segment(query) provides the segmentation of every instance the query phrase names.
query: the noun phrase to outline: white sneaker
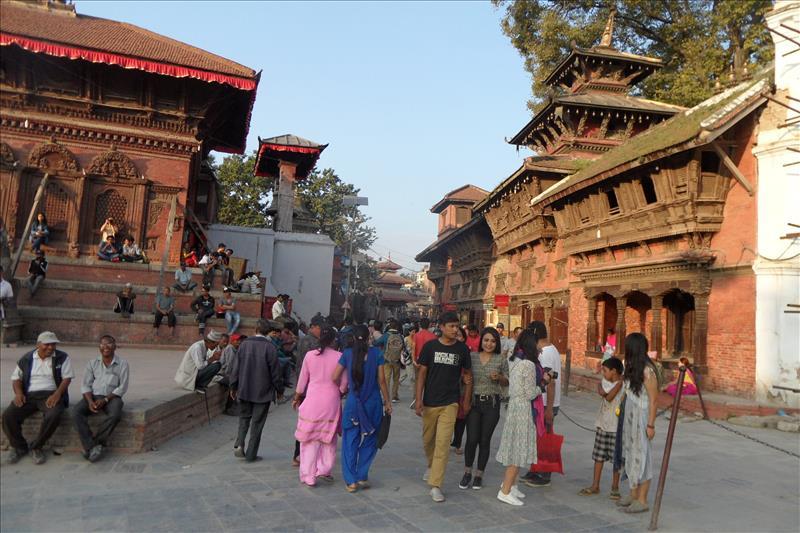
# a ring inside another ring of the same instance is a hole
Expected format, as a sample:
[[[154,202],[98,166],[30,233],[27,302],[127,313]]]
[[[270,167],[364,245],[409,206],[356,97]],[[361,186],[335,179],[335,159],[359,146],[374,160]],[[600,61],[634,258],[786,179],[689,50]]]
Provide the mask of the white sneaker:
[[[427,482],[429,478],[430,474],[430,468],[427,468],[422,478],[423,481]]]
[[[515,496],[514,496],[513,492],[509,492],[508,494],[504,494],[502,489],[498,491],[497,498],[499,501],[515,506],[521,506],[525,504],[523,502]]]
[[[440,503],[445,501],[445,497],[439,487],[432,487],[430,493],[433,501],[437,503]]]
[[[519,490],[517,485],[515,485],[511,487],[510,493],[514,496],[519,499],[524,499],[526,495],[522,492]],[[502,491],[503,484],[501,481],[501,485],[500,490]]]

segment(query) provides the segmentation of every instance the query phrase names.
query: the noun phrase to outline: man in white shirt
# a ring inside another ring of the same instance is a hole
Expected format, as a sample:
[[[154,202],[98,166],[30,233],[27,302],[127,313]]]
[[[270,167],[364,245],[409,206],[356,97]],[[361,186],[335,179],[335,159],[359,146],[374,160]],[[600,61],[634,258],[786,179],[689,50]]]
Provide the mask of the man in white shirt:
[[[11,377],[15,398],[3,413],[2,426],[12,448],[7,462],[13,464],[30,451],[35,464],[40,465],[46,461],[42,448],[56,430],[62,413],[68,405],[68,387],[74,376],[69,357],[65,352],[56,349],[56,345],[60,342],[53,332],[41,332],[37,340],[37,348],[21,357]],[[43,419],[38,436],[29,444],[22,435],[22,425],[25,419],[37,412],[43,412]]]
[[[282,294],[278,294],[277,298],[272,307],[272,319],[277,320],[283,317],[287,314],[284,302],[286,295]]]
[[[204,390],[221,368],[220,360],[222,353],[218,346],[222,338],[220,333],[213,331],[209,331],[204,338],[192,344],[185,353],[174,378],[175,382],[186,390]]]
[[[540,351],[539,361],[543,369],[552,371],[558,375],[547,388],[547,392],[543,399],[545,408],[544,419],[548,433],[553,431],[554,418],[559,412],[561,393],[561,357],[557,348],[549,341],[547,329],[544,323],[540,321],[535,321],[530,324],[529,329],[533,330],[539,340],[538,344]],[[549,486],[551,482],[551,473],[534,474],[531,470],[523,479],[527,485],[538,487]]]
[[[5,310],[4,306],[12,300],[13,296],[13,290],[11,284],[5,280],[3,274],[4,274],[2,266],[0,266],[0,321],[5,320]]]

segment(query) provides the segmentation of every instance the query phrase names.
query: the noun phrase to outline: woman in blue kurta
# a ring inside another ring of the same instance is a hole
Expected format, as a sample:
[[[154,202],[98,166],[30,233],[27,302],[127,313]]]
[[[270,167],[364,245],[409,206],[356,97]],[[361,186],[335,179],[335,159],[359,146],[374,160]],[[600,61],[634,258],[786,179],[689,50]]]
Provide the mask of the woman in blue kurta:
[[[354,342],[352,347],[344,350],[332,377],[334,381],[338,381],[343,371],[347,371],[349,390],[342,418],[342,465],[343,477],[349,492],[354,492],[360,488],[364,489],[369,487],[368,478],[369,469],[377,451],[377,437],[384,412],[391,415],[392,409],[383,369],[384,360],[382,352],[376,347],[369,348],[369,331],[366,326],[360,325],[353,329]]]

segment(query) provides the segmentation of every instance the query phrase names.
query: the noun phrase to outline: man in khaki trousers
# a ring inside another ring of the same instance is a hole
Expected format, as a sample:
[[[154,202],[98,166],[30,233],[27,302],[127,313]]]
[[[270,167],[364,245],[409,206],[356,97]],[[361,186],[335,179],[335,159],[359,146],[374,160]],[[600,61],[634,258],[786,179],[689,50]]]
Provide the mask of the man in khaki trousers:
[[[450,444],[458,410],[461,381],[465,383],[464,404],[464,413],[468,413],[471,407],[472,391],[471,356],[467,345],[457,340],[457,332],[460,325],[458,316],[452,312],[445,312],[438,321],[442,332],[441,338],[427,342],[422,349],[418,359],[419,371],[417,378],[415,408],[417,416],[421,416],[423,423],[423,445],[426,455],[428,468],[422,479],[429,483],[431,498],[437,503],[446,501],[441,489],[449,454]]]

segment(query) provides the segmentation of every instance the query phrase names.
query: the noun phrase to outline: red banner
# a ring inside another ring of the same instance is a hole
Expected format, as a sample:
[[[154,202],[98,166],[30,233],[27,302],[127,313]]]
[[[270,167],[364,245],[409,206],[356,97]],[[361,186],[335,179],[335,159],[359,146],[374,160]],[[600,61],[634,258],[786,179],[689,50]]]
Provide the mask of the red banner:
[[[508,307],[510,303],[510,296],[506,294],[505,295],[501,294],[494,295],[494,303],[495,307]]]

